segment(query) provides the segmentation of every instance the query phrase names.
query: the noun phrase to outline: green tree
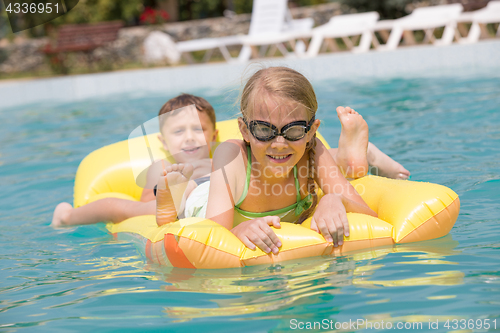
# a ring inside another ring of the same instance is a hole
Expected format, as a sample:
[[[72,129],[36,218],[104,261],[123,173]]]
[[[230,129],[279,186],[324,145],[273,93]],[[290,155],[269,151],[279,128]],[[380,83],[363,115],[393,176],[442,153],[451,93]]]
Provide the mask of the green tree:
[[[399,18],[408,14],[406,11],[406,5],[410,4],[413,0],[341,0],[342,3],[350,7],[355,9],[359,12],[363,12],[376,11],[380,14],[380,19],[392,19]]]
[[[137,18],[143,10],[143,0],[128,0],[124,1],[110,0],[80,0],[75,8],[74,8],[66,14],[50,22],[54,25],[57,25],[75,23],[87,23],[117,20],[121,20],[129,24],[135,24]]]

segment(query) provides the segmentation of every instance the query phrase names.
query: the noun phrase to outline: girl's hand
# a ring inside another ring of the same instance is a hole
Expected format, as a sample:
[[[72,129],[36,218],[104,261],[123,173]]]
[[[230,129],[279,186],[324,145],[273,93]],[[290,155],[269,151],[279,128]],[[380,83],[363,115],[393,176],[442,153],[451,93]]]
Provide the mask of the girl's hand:
[[[333,194],[326,194],[321,199],[318,205],[311,222],[311,229],[322,234],[327,242],[333,242],[335,247],[343,244],[343,236],[349,236],[349,226],[346,213],[346,210],[339,195]]]
[[[253,250],[258,247],[266,253],[273,252],[274,254],[278,254],[279,250],[278,248],[282,245],[280,240],[270,227],[270,224],[276,228],[280,228],[280,218],[277,216],[267,216],[265,217],[246,221],[233,228],[231,232],[235,235],[249,248]]]

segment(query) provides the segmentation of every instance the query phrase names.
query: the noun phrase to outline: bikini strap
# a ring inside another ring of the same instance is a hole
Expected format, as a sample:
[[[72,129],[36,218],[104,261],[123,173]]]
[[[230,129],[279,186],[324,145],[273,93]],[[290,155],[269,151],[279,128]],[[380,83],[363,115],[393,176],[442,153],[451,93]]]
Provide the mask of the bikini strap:
[[[296,194],[296,198],[297,202],[300,202],[301,198],[300,191],[300,187],[298,177],[297,167],[295,164],[293,170],[295,180]]]
[[[294,169],[295,182],[297,194],[297,203],[295,209],[295,215],[298,216],[304,211],[310,208],[312,204],[312,196],[313,195],[309,194],[303,199],[301,199],[300,191],[300,187],[297,174],[297,167],[295,164]]]
[[[247,161],[246,180],[244,189],[243,193],[238,202],[235,206],[238,209],[246,197],[247,196],[250,182],[251,174],[251,166],[252,168],[251,161],[251,154],[250,147],[246,146],[247,152],[247,157],[248,155]]]

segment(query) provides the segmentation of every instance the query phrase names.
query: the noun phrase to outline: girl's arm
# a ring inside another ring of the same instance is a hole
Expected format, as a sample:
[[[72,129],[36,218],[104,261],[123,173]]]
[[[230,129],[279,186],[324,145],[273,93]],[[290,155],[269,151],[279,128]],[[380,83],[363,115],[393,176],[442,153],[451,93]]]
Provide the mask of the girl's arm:
[[[321,199],[315,212],[311,224],[311,228],[321,233],[327,241],[333,242],[335,246],[343,244],[343,235],[349,236],[349,226],[346,213],[349,212],[361,213],[377,217],[377,214],[372,210],[368,206],[350,183],[345,178],[331,156],[326,148],[318,138],[316,143],[315,166],[316,164],[315,180],[325,194]]]
[[[240,143],[234,140],[231,140],[220,145],[216,150],[213,157],[213,171],[211,175],[209,196],[206,217],[218,223],[228,229],[235,235],[249,248],[253,250],[257,246],[266,253],[272,252],[277,254],[281,245],[280,241],[270,227],[272,225],[277,228],[280,228],[279,217],[275,216],[270,216],[246,221],[233,228],[235,203],[243,191],[246,179],[245,166]]]
[[[359,194],[350,183],[343,175],[333,158],[324,145],[320,140],[316,138],[317,141],[315,159],[316,165],[315,180],[325,194],[335,194],[339,195],[345,207],[347,212],[361,213],[377,217],[377,214],[367,205]]]
[[[214,152],[212,163],[212,172],[210,178],[210,186],[206,217],[231,230],[233,226],[234,208],[234,203],[237,199],[235,198],[236,190],[236,173],[235,160],[232,156],[238,153],[238,159],[241,159],[239,146],[230,141],[220,144]]]

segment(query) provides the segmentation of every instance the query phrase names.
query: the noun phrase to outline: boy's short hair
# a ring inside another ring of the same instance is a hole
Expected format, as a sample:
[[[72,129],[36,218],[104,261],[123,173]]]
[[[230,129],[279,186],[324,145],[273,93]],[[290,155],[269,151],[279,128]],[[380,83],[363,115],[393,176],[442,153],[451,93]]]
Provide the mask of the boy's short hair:
[[[184,94],[184,93],[180,95],[169,100],[163,105],[158,114],[160,123],[160,128],[162,128],[165,122],[168,117],[167,113],[178,109],[184,107],[194,104],[199,113],[200,112],[207,114],[213,125],[214,130],[215,129],[216,123],[216,119],[215,112],[213,108],[210,103],[203,98],[189,94]]]

